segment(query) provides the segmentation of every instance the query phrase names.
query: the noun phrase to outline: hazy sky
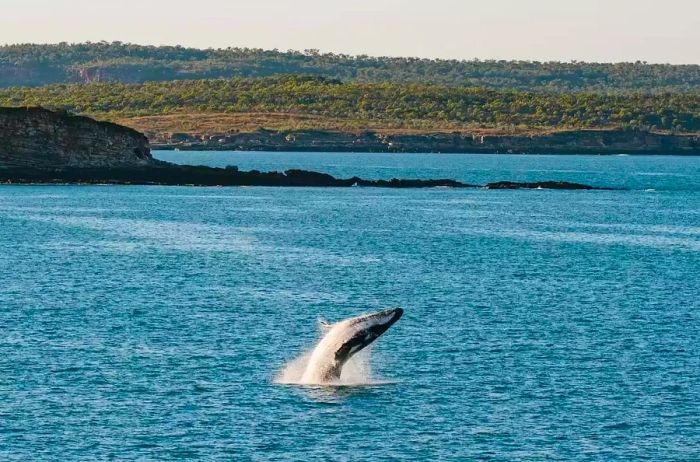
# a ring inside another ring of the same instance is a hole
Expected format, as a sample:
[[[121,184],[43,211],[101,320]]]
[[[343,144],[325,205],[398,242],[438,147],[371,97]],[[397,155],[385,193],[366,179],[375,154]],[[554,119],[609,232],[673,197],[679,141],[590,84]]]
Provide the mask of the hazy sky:
[[[356,54],[413,56],[455,58],[615,61],[645,60],[651,62],[700,63],[700,0],[343,0],[0,0],[0,43],[117,40],[145,44],[177,44],[199,47],[239,46],[303,50],[308,48]]]

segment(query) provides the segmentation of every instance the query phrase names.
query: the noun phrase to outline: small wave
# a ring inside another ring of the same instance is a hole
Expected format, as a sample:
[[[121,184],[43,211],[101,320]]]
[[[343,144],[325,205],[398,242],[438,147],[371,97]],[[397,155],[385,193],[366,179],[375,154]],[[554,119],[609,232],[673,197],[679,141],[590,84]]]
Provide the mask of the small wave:
[[[602,426],[603,430],[628,430],[634,427],[633,426],[632,424],[627,422],[620,422],[618,423]]]
[[[615,230],[619,232],[612,234],[623,234],[629,238],[636,235],[649,236],[660,235],[669,235],[665,237],[674,237],[674,235],[686,236],[691,236],[700,235],[700,226],[689,226],[660,224],[656,225],[650,224],[624,223],[602,223],[571,221],[558,222],[559,226],[565,228],[579,228],[590,229]]]
[[[261,248],[256,239],[237,228],[219,225],[199,223],[157,220],[119,218],[106,218],[89,215],[41,214],[29,214],[27,215],[5,215],[10,218],[35,221],[69,227],[74,227],[92,230],[116,239],[137,240],[143,246],[151,246],[186,251],[210,251],[244,253],[252,253]]]
[[[690,175],[678,173],[672,172],[635,172],[634,175],[641,176],[663,177],[665,176],[674,177],[686,177]]]
[[[486,231],[470,228],[461,230],[466,234],[475,235],[497,236],[507,238],[544,241],[584,243],[603,245],[624,245],[636,247],[648,247],[660,249],[671,249],[700,252],[700,241],[694,238],[693,229],[681,229],[683,236],[646,234],[598,233],[592,233],[576,231],[544,231],[521,229],[501,230],[497,232]]]

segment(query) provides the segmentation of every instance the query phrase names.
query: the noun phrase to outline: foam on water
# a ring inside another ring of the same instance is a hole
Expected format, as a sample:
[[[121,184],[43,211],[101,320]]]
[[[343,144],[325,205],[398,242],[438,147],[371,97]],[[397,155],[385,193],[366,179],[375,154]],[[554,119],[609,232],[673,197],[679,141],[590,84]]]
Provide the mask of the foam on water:
[[[659,249],[671,249],[695,252],[700,252],[700,241],[694,238],[695,227],[673,227],[671,228],[659,228],[660,232],[671,232],[684,236],[645,234],[595,233],[590,233],[578,231],[542,231],[531,229],[504,229],[497,231],[484,232],[483,230],[471,228],[463,228],[462,233],[481,236],[498,236],[506,238],[539,241],[582,243],[602,245],[624,245],[634,247],[649,247]]]
[[[5,217],[20,220],[28,220],[62,226],[80,228],[91,230],[122,240],[136,240],[143,244],[185,251],[213,251],[243,253],[252,253],[261,248],[251,235],[235,227],[207,224],[161,220],[118,218],[106,218],[85,215],[41,214],[30,213],[25,215],[15,214],[4,215]],[[135,247],[136,243],[131,241],[131,247]]]
[[[339,380],[327,383],[322,385],[304,382],[302,378],[307,368],[313,349],[306,351],[301,355],[292,360],[287,363],[274,379],[274,383],[285,385],[322,386],[326,387],[371,386],[393,384],[395,381],[381,379],[382,378],[373,377],[371,365],[371,346],[354,355],[343,367],[341,376]]]

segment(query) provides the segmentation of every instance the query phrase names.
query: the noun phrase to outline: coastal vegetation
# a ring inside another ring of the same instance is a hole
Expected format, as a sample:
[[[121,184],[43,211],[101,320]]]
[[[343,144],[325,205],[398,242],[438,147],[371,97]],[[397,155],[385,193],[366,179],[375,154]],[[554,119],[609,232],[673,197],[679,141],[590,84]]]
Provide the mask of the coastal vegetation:
[[[373,83],[392,82],[396,83],[480,87],[491,89],[554,93],[583,92],[626,93],[700,93],[700,65],[647,64],[642,62],[626,63],[546,62],[493,60],[448,60],[402,57],[351,56],[342,54],[321,53],[317,50],[286,51],[243,48],[199,49],[176,46],[144,46],[119,42],[88,43],[71,44],[21,44],[0,46],[0,87],[19,86],[37,86],[59,83],[113,82],[136,83],[151,81],[246,78],[255,78],[286,74],[299,74],[321,76],[346,82]]]
[[[336,79],[311,76],[276,76],[256,79],[237,78],[232,79],[187,80],[130,84],[119,83],[61,84],[38,87],[14,87],[0,90],[0,106],[44,106],[111,120],[120,120],[148,116],[166,116],[179,115],[179,123],[186,123],[187,114],[282,114],[326,124],[325,128],[350,128],[364,126],[421,129],[505,129],[509,131],[614,128],[693,133],[700,131],[700,93],[618,94],[584,92],[570,93],[547,93],[442,85],[419,84],[342,82]]]

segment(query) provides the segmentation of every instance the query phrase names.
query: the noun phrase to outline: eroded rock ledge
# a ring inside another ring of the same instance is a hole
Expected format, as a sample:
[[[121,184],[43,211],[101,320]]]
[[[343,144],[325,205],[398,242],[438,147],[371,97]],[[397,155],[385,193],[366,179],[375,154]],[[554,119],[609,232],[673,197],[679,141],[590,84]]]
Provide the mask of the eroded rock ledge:
[[[87,117],[75,116],[66,113],[51,111],[37,107],[31,108],[0,108],[0,168],[19,168],[58,169],[70,167],[81,168],[103,168],[148,166],[160,164],[151,155],[148,139],[138,131],[119,125],[107,122],[99,122]]]

